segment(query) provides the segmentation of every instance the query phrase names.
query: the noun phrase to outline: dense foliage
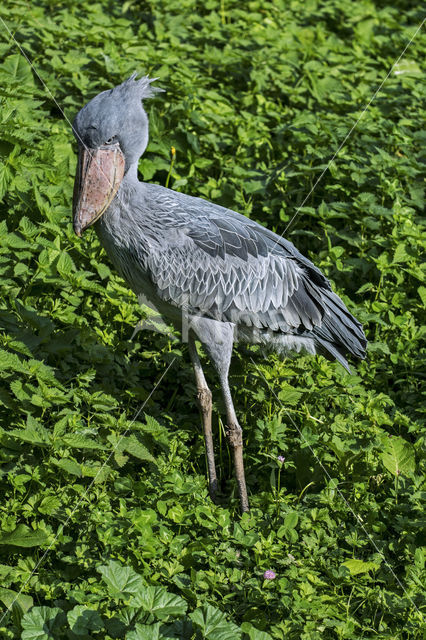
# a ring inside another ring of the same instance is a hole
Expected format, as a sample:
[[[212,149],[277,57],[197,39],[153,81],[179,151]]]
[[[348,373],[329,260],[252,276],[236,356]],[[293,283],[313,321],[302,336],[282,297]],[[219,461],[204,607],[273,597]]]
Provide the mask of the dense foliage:
[[[326,0],[155,0],[91,3],[41,0],[1,4],[1,23],[0,236],[0,495],[0,634],[2,638],[124,638],[131,640],[204,637],[210,640],[418,639],[422,637],[425,580],[421,498],[425,431],[420,395],[424,352],[420,315],[426,295],[421,261],[425,166],[424,33],[419,32],[319,183],[315,183],[423,19],[418,2]],[[92,229],[80,241],[71,230],[71,203],[76,154],[69,121],[91,96],[122,81],[135,70],[157,76],[166,92],[148,104],[152,138],[140,166],[141,177],[230,206],[282,233],[303,202],[286,235],[321,267],[355,315],[364,323],[370,344],[367,361],[354,364],[352,375],[322,358],[267,359],[252,348],[237,348],[230,377],[245,436],[245,456],[252,511],[240,518],[214,372],[208,369],[215,398],[215,436],[222,494],[218,506],[208,499],[204,450],[193,380],[185,345],[164,333],[132,332],[143,316],[136,298],[112,269]],[[16,43],[23,47],[34,68],[23,57]]]

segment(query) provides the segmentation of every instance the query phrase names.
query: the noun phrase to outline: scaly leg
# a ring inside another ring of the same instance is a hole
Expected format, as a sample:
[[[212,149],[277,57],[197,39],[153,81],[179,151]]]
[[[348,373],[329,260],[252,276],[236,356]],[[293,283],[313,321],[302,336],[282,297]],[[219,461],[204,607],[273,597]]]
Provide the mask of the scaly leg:
[[[191,321],[191,327],[208,352],[218,372],[227,414],[227,437],[233,453],[235,470],[242,512],[248,511],[249,507],[243,461],[243,445],[242,430],[235,413],[228,381],[228,375],[234,340],[234,324],[229,322],[222,322],[207,318],[192,316]]]
[[[209,491],[211,499],[215,500],[217,489],[217,478],[215,465],[214,452],[212,433],[212,395],[206,381],[197,350],[194,337],[190,331],[188,338],[189,351],[194,370],[197,388],[197,396],[202,416],[203,428],[207,459],[209,482]]]
[[[235,472],[238,488],[242,512],[249,512],[249,505],[245,478],[243,456],[243,434],[242,429],[238,421],[236,416],[232,399],[227,375],[220,375],[220,379],[227,417],[227,430],[226,432],[229,443],[233,452]]]

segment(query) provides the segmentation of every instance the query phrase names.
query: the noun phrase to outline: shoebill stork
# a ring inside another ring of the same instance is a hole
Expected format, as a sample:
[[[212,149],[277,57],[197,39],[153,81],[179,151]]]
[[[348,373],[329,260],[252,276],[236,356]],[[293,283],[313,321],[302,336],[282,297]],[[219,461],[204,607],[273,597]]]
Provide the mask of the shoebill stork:
[[[77,236],[93,224],[112,263],[136,294],[140,294],[174,326],[181,329],[184,315],[189,323],[188,346],[194,370],[202,417],[207,457],[210,495],[214,498],[217,487],[211,424],[212,398],[197,350],[196,339],[204,346],[218,373],[226,411],[227,435],[232,452],[242,512],[249,509],[243,461],[243,434],[234,409],[228,377],[234,340],[257,343],[284,355],[291,351],[322,354],[339,362],[348,369],[347,356],[365,357],[366,341],[361,324],[352,316],[320,270],[297,250],[292,243],[250,219],[225,207],[154,184],[141,182],[138,178],[138,161],[148,144],[148,119],[142,103],[158,90],[150,85],[154,80],[134,74],[114,89],[102,92],[85,105],[74,119],[73,130],[80,149],[74,190],[73,223]]]

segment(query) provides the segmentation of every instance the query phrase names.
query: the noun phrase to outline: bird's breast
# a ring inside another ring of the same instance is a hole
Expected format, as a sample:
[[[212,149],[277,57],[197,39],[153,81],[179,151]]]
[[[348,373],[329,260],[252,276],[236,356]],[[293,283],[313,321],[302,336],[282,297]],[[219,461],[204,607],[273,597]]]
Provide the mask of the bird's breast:
[[[176,325],[180,322],[178,310],[158,296],[156,284],[149,267],[151,253],[157,251],[156,242],[143,232],[142,225],[129,225],[123,218],[116,215],[105,215],[95,225],[96,232],[109,258],[121,276],[138,297],[139,302],[158,312]]]

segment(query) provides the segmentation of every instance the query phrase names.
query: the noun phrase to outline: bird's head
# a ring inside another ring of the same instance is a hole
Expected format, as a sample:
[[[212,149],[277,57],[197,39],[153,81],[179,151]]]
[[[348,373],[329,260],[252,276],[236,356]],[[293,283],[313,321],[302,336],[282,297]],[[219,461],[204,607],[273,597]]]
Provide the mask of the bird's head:
[[[126,172],[137,164],[139,158],[145,150],[148,143],[148,119],[142,105],[142,100],[148,98],[161,89],[151,87],[152,80],[148,76],[138,79],[134,73],[130,78],[113,89],[100,93],[84,106],[77,115],[73,124],[73,132],[78,142],[79,152],[74,188],[73,207],[74,229],[79,237],[83,231],[101,217],[112,201]]]

